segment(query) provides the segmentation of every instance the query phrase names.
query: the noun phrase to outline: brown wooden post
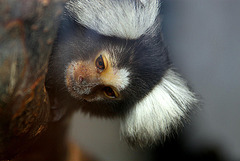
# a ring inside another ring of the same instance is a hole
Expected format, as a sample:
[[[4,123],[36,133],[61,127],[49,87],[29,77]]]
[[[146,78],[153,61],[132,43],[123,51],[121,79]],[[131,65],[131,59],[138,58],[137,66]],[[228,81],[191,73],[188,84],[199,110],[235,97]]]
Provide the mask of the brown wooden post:
[[[58,25],[58,20],[63,10],[63,5],[65,0],[0,0],[0,84],[0,160],[9,160],[22,153],[34,143],[44,134],[48,126],[50,117],[50,109],[48,97],[44,85],[45,78],[48,62],[48,58],[51,52],[53,41],[55,37]]]

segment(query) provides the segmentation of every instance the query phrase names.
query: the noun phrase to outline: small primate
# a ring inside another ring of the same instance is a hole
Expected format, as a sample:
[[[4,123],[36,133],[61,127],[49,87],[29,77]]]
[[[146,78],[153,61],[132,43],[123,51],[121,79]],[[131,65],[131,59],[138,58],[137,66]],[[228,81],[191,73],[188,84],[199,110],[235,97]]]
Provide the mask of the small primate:
[[[121,136],[129,143],[134,145],[147,146],[156,143],[169,134],[180,125],[188,113],[197,102],[194,94],[189,89],[187,84],[173,68],[173,66],[168,56],[168,52],[164,44],[161,29],[161,25],[160,8],[161,4],[159,0],[101,0],[97,1],[81,0],[70,0],[66,5],[65,9],[49,63],[49,67],[46,81],[46,85],[50,98],[53,110],[53,119],[56,120],[62,119],[74,111],[80,109],[85,113],[100,117],[112,118],[119,117],[120,119]]]

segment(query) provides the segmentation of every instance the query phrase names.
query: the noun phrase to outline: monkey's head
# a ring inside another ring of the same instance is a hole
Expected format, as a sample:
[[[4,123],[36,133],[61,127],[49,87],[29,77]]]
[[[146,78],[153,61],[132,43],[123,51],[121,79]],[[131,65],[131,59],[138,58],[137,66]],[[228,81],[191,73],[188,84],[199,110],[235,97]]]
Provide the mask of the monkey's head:
[[[66,10],[61,23],[50,60],[46,84],[48,92],[58,99],[59,104],[66,110],[79,108],[83,111],[94,115],[106,117],[113,117],[118,116],[121,120],[121,134],[130,144],[139,144],[140,146],[149,145],[158,141],[163,137],[169,134],[171,129],[176,128],[186,116],[192,104],[197,103],[194,95],[188,88],[184,80],[172,69],[171,64],[168,58],[168,53],[164,45],[161,32],[159,13],[159,1],[142,1],[138,0],[128,1],[112,1],[108,0],[98,1],[73,0],[66,4]]]

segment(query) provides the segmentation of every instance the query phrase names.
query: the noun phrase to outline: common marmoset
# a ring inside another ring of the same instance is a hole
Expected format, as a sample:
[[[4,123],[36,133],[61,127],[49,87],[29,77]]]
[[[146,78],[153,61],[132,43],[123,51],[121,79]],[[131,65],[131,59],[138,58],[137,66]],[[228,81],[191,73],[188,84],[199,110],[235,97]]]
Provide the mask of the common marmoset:
[[[197,101],[194,95],[188,88],[186,83],[173,68],[173,66],[168,56],[168,51],[164,44],[161,32],[161,18],[159,13],[161,4],[159,0],[103,0],[99,1],[79,0],[70,0],[66,5],[65,9],[49,63],[49,67],[46,82],[47,90],[50,96],[55,118],[59,119],[75,110],[80,109],[84,112],[93,115],[103,117],[119,117],[121,121],[121,135],[131,144],[136,144],[141,146],[150,145],[160,140],[181,124],[187,113]]]

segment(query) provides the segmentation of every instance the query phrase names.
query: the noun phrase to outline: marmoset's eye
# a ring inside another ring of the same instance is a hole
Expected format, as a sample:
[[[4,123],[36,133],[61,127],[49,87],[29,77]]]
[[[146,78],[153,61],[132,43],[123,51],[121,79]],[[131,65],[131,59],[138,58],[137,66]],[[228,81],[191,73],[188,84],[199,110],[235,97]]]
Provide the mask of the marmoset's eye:
[[[105,69],[105,65],[103,56],[101,55],[96,59],[95,63],[96,67],[101,71],[103,71]]]
[[[117,92],[117,91],[110,87],[105,87],[104,86],[103,91],[106,97],[113,99],[118,97],[119,95]]]

